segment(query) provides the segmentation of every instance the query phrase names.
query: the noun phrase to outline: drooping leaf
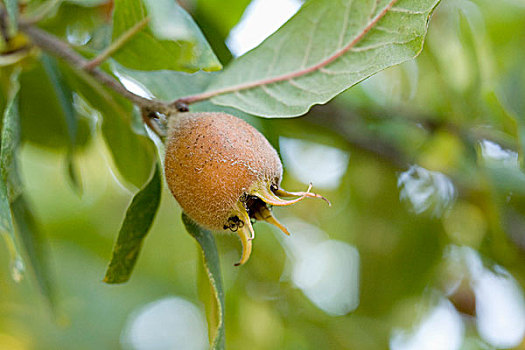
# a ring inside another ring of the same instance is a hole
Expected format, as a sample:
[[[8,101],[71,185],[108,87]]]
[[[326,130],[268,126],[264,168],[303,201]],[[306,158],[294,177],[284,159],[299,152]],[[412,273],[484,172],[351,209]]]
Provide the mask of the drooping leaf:
[[[1,143],[0,162],[0,171],[2,175],[2,180],[6,188],[6,195],[9,203],[13,202],[16,198],[20,196],[22,192],[22,185],[17,172],[16,155],[20,139],[19,106],[19,93],[20,89],[19,80],[19,72],[14,72],[11,81],[11,88],[9,100],[3,117]]]
[[[115,6],[113,14],[113,42],[149,15],[150,19],[149,26],[139,31],[119,50],[112,56],[120,63],[131,68],[143,70],[156,70],[167,69],[180,71],[193,72],[199,70],[219,70],[221,66],[206,40],[193,20],[176,2],[168,0],[146,0],[144,5],[142,1],[130,0],[115,0]]]
[[[30,274],[36,280],[36,284],[50,305],[53,305],[53,295],[41,232],[38,228],[29,205],[23,195],[22,183],[19,176],[16,157],[20,143],[20,128],[18,108],[19,98],[19,92],[18,73],[14,73],[11,85],[12,89],[3,120],[0,159],[1,184],[0,189],[1,228],[7,233],[9,249],[12,254],[12,274],[15,279],[20,279],[26,274]]]
[[[156,167],[151,179],[134,197],[128,208],[123,222],[118,235],[117,241],[114,247],[110,263],[103,281],[110,284],[121,283],[128,281],[135,265],[143,242],[152,225],[160,202],[161,194],[161,172],[158,166]]]
[[[28,69],[21,73],[20,81],[21,85],[20,98],[20,112],[22,135],[23,141],[28,141],[43,146],[57,148],[67,148],[69,143],[66,129],[65,118],[63,111],[49,79],[43,65],[37,63],[32,69]]]
[[[67,149],[71,148],[71,140],[67,122],[68,118],[65,113],[71,107],[67,105],[67,99],[59,99],[58,91],[56,90],[49,74],[41,62],[37,61],[31,68],[23,71],[20,76],[20,103],[19,107],[22,141],[31,143],[50,148]],[[75,134],[75,145],[78,147],[85,145],[90,136],[90,128],[86,119],[79,119],[77,126],[77,131]],[[65,106],[62,102],[66,102]]]
[[[58,65],[55,59],[48,55],[44,54],[41,59],[43,67],[47,74],[64,115],[67,134],[69,140],[68,147],[68,153],[66,157],[67,167],[67,173],[72,183],[78,191],[81,187],[80,179],[74,165],[73,156],[77,147],[77,141],[78,123],[73,100],[73,93],[60,72]]]
[[[140,189],[149,179],[156,157],[155,148],[151,140],[145,135],[145,131],[134,128],[132,106],[129,102],[107,90],[86,73],[80,71],[72,70],[66,66],[62,66],[69,83],[91,106],[102,114],[102,121],[101,130],[118,171],[125,181],[130,183]]]
[[[17,136],[12,134],[16,131],[11,125],[14,119],[18,117],[18,92],[19,86],[17,80],[12,80],[13,85],[12,92],[7,105],[3,117],[1,145],[0,163],[2,178],[0,182],[0,227],[7,243],[8,248],[11,255],[11,261],[15,261],[16,258],[21,255],[15,237],[13,221],[10,206],[10,198],[16,193],[9,193],[13,190],[13,186],[21,186],[18,182],[18,178],[10,176],[11,171],[13,167],[13,158],[12,158],[14,143],[12,138]],[[7,184],[14,180],[13,184]],[[18,188],[17,192],[22,191]]]
[[[27,254],[29,263],[27,268],[29,273],[33,274],[37,285],[40,291],[52,308],[55,306],[55,298],[53,285],[50,274],[51,274],[43,235],[39,228],[33,213],[32,208],[26,199],[24,195],[20,195],[11,205],[15,225]]]
[[[517,131],[519,150],[521,154],[521,168],[525,170],[525,163],[524,159],[525,151],[525,102],[522,97],[525,92],[525,75],[519,64],[515,64],[517,65],[511,69],[503,84],[499,88],[500,90],[497,96],[496,100],[504,115],[506,120],[511,120],[515,119]]]
[[[385,68],[398,64],[417,56],[422,48],[429,17],[439,0],[345,0],[335,4],[330,0],[313,0],[305,3],[296,15],[258,47],[236,60],[215,78],[207,90],[207,97],[217,104],[231,106],[252,114],[268,117],[289,117],[303,114],[314,104],[325,103],[344,90]]]
[[[3,111],[4,111],[7,104],[7,99],[8,97],[6,92],[7,90],[7,85],[4,84],[5,76],[1,73],[5,73],[5,71],[0,70],[0,110]]]
[[[213,325],[214,329],[211,348],[217,350],[224,349],[225,343],[224,308],[224,292],[222,282],[218,252],[213,234],[209,231],[202,228],[187,216],[183,212],[182,219],[184,224],[189,234],[196,239],[203,253],[204,266],[208,276],[211,289],[214,296],[214,302],[210,311],[216,314],[212,318],[217,319],[217,324]]]

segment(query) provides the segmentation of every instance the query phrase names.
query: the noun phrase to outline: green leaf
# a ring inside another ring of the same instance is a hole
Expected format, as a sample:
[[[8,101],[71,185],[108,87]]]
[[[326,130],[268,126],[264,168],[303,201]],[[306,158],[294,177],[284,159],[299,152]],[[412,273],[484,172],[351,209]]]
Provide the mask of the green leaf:
[[[47,259],[47,251],[46,253],[44,238],[33,215],[33,210],[23,195],[21,195],[11,204],[11,208],[16,226],[22,241],[30,263],[28,264],[32,274],[33,274],[40,291],[47,301],[52,309],[55,307],[55,298],[51,273]]]
[[[146,17],[148,12],[151,18],[149,26],[135,34],[132,39],[114,54],[113,58],[125,66],[136,69],[145,70],[160,70],[165,69],[190,72],[201,70],[217,70],[222,68],[220,64],[200,30],[189,15],[175,2],[170,0],[145,0],[146,7],[141,1],[131,0],[116,0],[113,15],[113,42],[127,32]]]
[[[69,87],[61,87],[57,89],[57,85],[53,81],[42,61],[36,61],[34,65],[29,69],[23,71],[20,76],[20,101],[19,108],[21,128],[21,136],[23,142],[30,142],[43,147],[69,149],[71,146],[71,135],[68,131],[67,117],[66,113],[73,113],[68,105],[67,98],[60,98],[59,94],[61,89],[69,90]],[[85,144],[90,136],[90,128],[88,124],[88,120],[84,119],[78,120],[77,129],[75,136],[75,143],[77,147]]]
[[[71,87],[85,99],[91,106],[102,114],[102,120],[101,131],[106,141],[116,167],[124,179],[138,188],[142,188],[149,178],[156,159],[156,152],[153,143],[145,134],[145,130],[134,130],[133,125],[141,123],[133,123],[133,113],[132,106],[129,102],[107,90],[90,76],[84,72],[73,70],[64,65],[63,69]]]
[[[16,155],[20,140],[19,109],[19,96],[20,86],[18,81],[19,77],[19,72],[14,72],[11,81],[11,86],[10,97],[3,117],[1,143],[0,160],[0,169],[3,183],[6,187],[6,195],[9,203],[13,202],[22,194],[22,185],[18,175],[16,161]]]
[[[16,118],[18,118],[18,92],[19,88],[18,81],[14,80],[12,91],[5,110],[3,119],[1,145],[0,164],[0,169],[2,177],[2,181],[0,181],[0,226],[8,247],[13,262],[20,254],[15,237],[13,222],[10,206],[10,199],[15,195],[13,186],[20,187],[18,178],[12,176],[12,172],[14,165],[14,161],[13,157],[15,140],[17,130],[13,128],[16,124]],[[17,193],[22,190],[16,189]]]
[[[118,75],[134,82],[139,85],[155,98],[164,101],[172,101],[184,96],[198,93],[203,91],[217,72],[197,72],[192,74],[188,74],[183,72],[167,71],[140,71],[128,69],[117,64],[115,64],[115,71]],[[258,128],[262,128],[263,119],[251,116],[234,108],[223,106],[218,106],[208,101],[191,106],[191,111],[196,112],[222,112],[230,114],[247,121]]]
[[[215,28],[220,31],[220,35],[226,38],[231,30],[239,21],[246,7],[250,4],[251,0],[231,0],[226,2],[222,0],[197,0],[197,4],[196,13],[200,16],[206,17],[211,22],[213,22]]]
[[[203,91],[209,84],[211,80],[216,73],[200,72],[189,74],[183,72],[169,71],[142,71],[129,69],[120,65],[116,64],[115,70],[119,76],[123,76],[137,83],[143,87],[157,99],[165,101],[171,101],[189,94],[195,94]]]
[[[191,13],[197,23],[203,32],[211,46],[221,62],[225,64],[231,61],[233,57],[226,44],[226,40],[232,28],[237,24],[245,9],[249,4],[251,0],[231,0],[227,1],[217,0],[198,0],[196,8]]]
[[[117,64],[115,70],[119,76],[122,76],[137,83],[153,96],[159,100],[168,101],[172,101],[181,97],[202,92],[209,84],[211,80],[218,73],[214,72],[200,72],[189,74],[183,72],[167,71],[141,71],[128,69]],[[196,112],[211,111],[215,112],[220,111],[232,114],[241,118],[246,118],[246,114],[230,107],[217,106],[208,101],[191,106],[191,110]]]
[[[325,103],[349,87],[386,68],[416,57],[422,49],[429,17],[439,0],[344,0],[335,5],[332,0],[312,0],[305,3],[294,17],[258,47],[236,60],[219,75],[207,90],[207,94],[215,104],[231,106],[252,114],[268,117],[288,117],[302,115],[314,104]]]
[[[215,315],[217,322],[214,326],[213,339],[211,349],[224,349],[225,343],[224,310],[224,292],[222,282],[218,252],[213,234],[209,231],[202,228],[187,216],[183,212],[182,219],[188,233],[196,239],[202,250],[204,261],[204,266],[207,273],[214,297],[213,311]]]
[[[112,253],[112,257],[103,281],[110,284],[121,283],[128,281],[135,265],[143,242],[147,234],[153,223],[160,202],[161,194],[161,171],[159,167],[156,167],[151,179],[134,197],[127,210],[125,218],[119,232],[118,238]]]
[[[20,80],[21,87],[20,94],[20,114],[22,134],[23,141],[28,141],[42,146],[56,148],[67,148],[69,143],[67,133],[64,112],[55,93],[46,71],[40,61],[38,62],[30,69],[26,70],[21,73]]]
[[[65,119],[67,135],[69,140],[68,147],[68,153],[66,157],[67,169],[67,173],[72,183],[79,192],[81,188],[81,183],[73,161],[73,156],[77,147],[77,140],[78,124],[73,99],[73,92],[67,84],[60,71],[56,60],[47,54],[43,54],[41,58],[42,63],[52,85],[55,93],[58,98],[59,105],[60,105]]]
[[[25,271],[29,271],[35,279],[38,287],[51,306],[54,304],[51,283],[48,278],[49,275],[42,238],[30,208],[22,193],[23,189],[18,173],[16,157],[20,143],[20,130],[18,109],[19,95],[18,73],[13,73],[12,89],[3,120],[0,159],[0,167],[1,179],[0,190],[1,228],[7,235],[8,247],[12,255],[12,273],[15,280],[23,277]],[[22,258],[27,256],[27,260]]]
[[[80,46],[84,49],[92,50],[96,52],[105,48],[111,40],[111,24],[109,23],[106,5],[100,6],[83,6],[82,1],[75,3],[60,1],[56,4],[57,10],[51,11],[47,9],[37,10],[35,16],[39,16],[38,12],[52,13],[53,16],[42,21],[39,25],[48,32],[53,34],[72,44]]]
[[[82,6],[87,7],[91,7],[103,5],[109,2],[107,1],[109,0],[62,0],[64,1],[76,4]]]
[[[18,26],[18,1],[16,0],[4,0],[5,7],[9,18],[9,30],[11,35],[13,35],[16,33]]]

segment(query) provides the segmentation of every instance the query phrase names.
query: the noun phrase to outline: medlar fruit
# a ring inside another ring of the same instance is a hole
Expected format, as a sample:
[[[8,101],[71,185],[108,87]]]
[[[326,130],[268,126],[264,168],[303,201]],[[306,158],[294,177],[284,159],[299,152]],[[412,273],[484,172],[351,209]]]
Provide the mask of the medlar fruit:
[[[259,131],[241,119],[225,113],[196,113],[186,112],[171,117],[169,123],[169,131],[166,144],[165,171],[168,186],[185,213],[198,224],[210,230],[219,231],[229,230],[238,233],[243,246],[241,259],[236,265],[244,264],[251,254],[254,231],[251,220],[263,220],[280,228],[285,234],[289,234],[286,228],[272,215],[271,206],[284,206],[293,204],[307,197],[325,198],[310,192],[311,184],[306,192],[288,192],[280,188],[283,169],[277,152]],[[281,198],[294,198],[288,200]]]

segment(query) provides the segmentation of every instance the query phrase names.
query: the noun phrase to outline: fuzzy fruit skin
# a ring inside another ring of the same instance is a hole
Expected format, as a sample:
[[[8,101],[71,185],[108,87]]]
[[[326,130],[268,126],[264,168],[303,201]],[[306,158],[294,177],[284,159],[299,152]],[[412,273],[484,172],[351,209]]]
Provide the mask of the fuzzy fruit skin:
[[[166,145],[165,166],[166,179],[171,192],[187,215],[202,226],[212,230],[223,230],[241,197],[254,189],[269,184],[280,185],[282,174],[282,164],[276,151],[259,131],[241,119],[224,113],[192,113],[188,112],[170,117],[169,132]]]

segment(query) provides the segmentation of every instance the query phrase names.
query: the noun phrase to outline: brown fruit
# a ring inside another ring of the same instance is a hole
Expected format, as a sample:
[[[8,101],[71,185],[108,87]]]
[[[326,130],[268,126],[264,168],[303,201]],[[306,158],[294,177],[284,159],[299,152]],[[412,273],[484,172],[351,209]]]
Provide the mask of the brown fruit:
[[[307,197],[325,198],[314,193],[306,192],[288,192],[281,189],[282,165],[277,153],[263,135],[245,121],[224,113],[192,113],[188,112],[171,117],[169,125],[169,132],[166,144],[165,173],[168,185],[172,193],[186,214],[197,223],[206,228],[216,231],[230,230],[238,233],[243,245],[243,253],[238,265],[245,263],[250,256],[254,234],[251,219],[264,220],[279,227],[284,233],[289,234],[285,227],[274,218],[268,205],[284,206],[295,203]],[[279,197],[298,197],[291,200],[284,200]]]

